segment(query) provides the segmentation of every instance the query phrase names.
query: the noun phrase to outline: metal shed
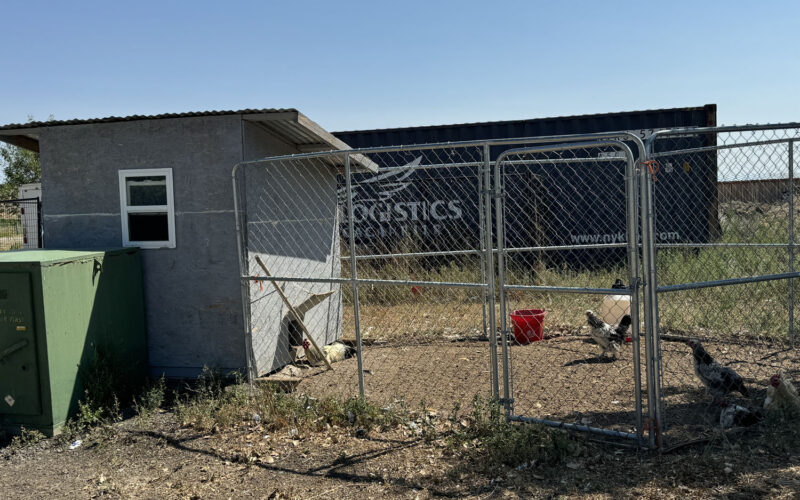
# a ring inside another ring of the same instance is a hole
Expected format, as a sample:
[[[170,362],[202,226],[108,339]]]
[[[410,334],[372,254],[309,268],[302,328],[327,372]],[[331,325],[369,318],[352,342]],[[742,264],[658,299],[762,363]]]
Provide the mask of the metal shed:
[[[281,301],[265,300],[252,310],[242,300],[230,169],[236,163],[267,156],[349,148],[295,109],[249,109],[236,111],[219,111],[12,124],[0,127],[0,140],[41,153],[44,239],[48,248],[71,249],[141,246],[150,373],[175,377],[196,376],[205,366],[227,370],[240,370],[248,366],[248,354],[254,371],[261,375],[287,363],[286,355],[276,351],[286,311]],[[260,178],[248,179],[248,185],[262,196],[278,184],[302,197],[308,187],[302,182],[314,178],[314,200],[328,196],[336,206],[336,165],[313,172],[283,172],[278,178],[265,171]],[[338,272],[339,256],[337,216],[335,210],[322,220],[330,226],[330,242],[317,242],[315,254],[298,255],[283,247],[270,249],[281,257],[282,266],[315,265],[334,276]],[[341,336],[340,294],[336,293],[308,313],[327,318],[313,333],[319,342],[329,342]],[[244,332],[243,311],[274,319],[266,327],[254,332],[252,344],[247,341]],[[299,222],[280,230],[302,232]],[[357,167],[368,170],[377,168],[366,162]]]

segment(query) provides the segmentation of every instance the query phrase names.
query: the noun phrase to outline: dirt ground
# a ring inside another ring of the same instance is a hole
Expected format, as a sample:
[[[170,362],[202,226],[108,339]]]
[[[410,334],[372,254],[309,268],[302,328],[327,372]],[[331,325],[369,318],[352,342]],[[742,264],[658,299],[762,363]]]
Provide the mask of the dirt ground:
[[[800,452],[751,436],[682,450],[662,456],[579,441],[576,453],[557,464],[486,468],[479,457],[455,455],[447,446],[446,433],[430,441],[403,427],[358,438],[340,427],[321,433],[294,436],[285,431],[268,435],[253,422],[229,432],[203,433],[180,427],[171,413],[163,412],[148,419],[134,418],[84,436],[82,446],[73,450],[53,439],[18,450],[0,447],[0,481],[5,499],[53,498],[164,498],[168,499],[223,498],[337,498],[348,499],[385,498],[678,498],[796,498],[800,492]]]
[[[800,443],[777,437],[765,425],[722,434],[715,425],[716,416],[693,373],[688,347],[678,342],[664,342],[663,386],[669,429],[665,438],[669,446],[702,436],[707,440],[672,449],[663,455],[595,441],[584,434],[573,434],[576,449],[555,463],[528,463],[518,467],[483,463],[480,448],[454,449],[448,438],[459,418],[448,418],[457,404],[462,412],[468,411],[474,394],[489,394],[489,342],[473,339],[410,345],[369,345],[364,350],[365,385],[369,399],[390,404],[402,398],[410,408],[437,409],[436,434],[424,435],[410,423],[357,436],[353,429],[335,427],[319,432],[266,431],[259,423],[245,422],[232,430],[203,432],[180,425],[173,412],[160,411],[150,418],[137,417],[81,435],[82,445],[73,450],[55,438],[20,449],[0,444],[0,482],[3,498],[304,498],[588,498],[800,498]],[[515,413],[629,432],[634,432],[632,347],[628,345],[616,361],[598,361],[599,349],[584,336],[566,334],[528,345],[511,347]],[[711,354],[737,368],[753,391],[753,403],[763,396],[764,380],[779,368],[797,377],[798,361],[793,352],[768,348],[706,343]],[[333,372],[318,368],[303,370],[298,392],[319,396],[334,394],[344,397],[357,394],[356,360],[352,358],[335,364]]]
[[[510,346],[512,390],[515,415],[548,419],[631,433],[636,433],[633,349],[631,343],[625,346],[617,359],[601,358],[599,348],[584,335],[566,334],[525,345]],[[402,398],[411,408],[422,405],[449,412],[456,406],[468,409],[475,394],[490,395],[489,345],[487,341],[463,339],[458,341],[408,345],[375,345],[364,348],[365,392],[370,399],[387,405]],[[662,345],[663,370],[661,384],[666,422],[665,444],[674,444],[706,435],[717,427],[720,409],[711,404],[694,372],[691,351],[684,343],[664,341]],[[752,393],[749,400],[733,393],[732,398],[738,404],[753,407],[762,406],[769,377],[781,370],[798,380],[800,372],[800,357],[796,351],[767,344],[740,345],[709,341],[703,344],[721,364],[730,366],[743,376]],[[356,395],[358,388],[356,359],[351,358],[335,365],[334,371],[316,368],[302,372],[305,377],[297,390],[314,395]],[[647,402],[646,384],[642,375],[643,407],[646,415]],[[641,346],[641,361],[645,360],[645,350]]]

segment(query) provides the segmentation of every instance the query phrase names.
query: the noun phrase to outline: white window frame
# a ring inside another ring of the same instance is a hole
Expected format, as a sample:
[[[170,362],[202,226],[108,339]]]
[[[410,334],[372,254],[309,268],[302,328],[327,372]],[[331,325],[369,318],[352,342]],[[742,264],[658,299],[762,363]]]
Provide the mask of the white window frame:
[[[145,249],[176,248],[175,237],[174,206],[172,168],[158,168],[156,169],[127,169],[118,171],[119,179],[120,210],[122,229],[122,243],[124,247],[139,247]],[[151,176],[166,176],[167,205],[129,206],[126,185],[126,179],[130,177],[147,177]],[[130,241],[128,229],[128,214],[145,213],[152,213],[155,212],[167,212],[168,226],[168,241]]]

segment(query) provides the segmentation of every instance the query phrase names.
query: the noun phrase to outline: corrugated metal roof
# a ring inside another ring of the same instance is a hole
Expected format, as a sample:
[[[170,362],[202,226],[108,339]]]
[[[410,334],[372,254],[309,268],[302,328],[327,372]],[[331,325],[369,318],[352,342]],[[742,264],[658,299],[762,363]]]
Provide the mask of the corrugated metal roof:
[[[298,112],[295,108],[266,108],[264,109],[255,109],[207,111],[176,113],[169,113],[153,115],[134,115],[122,117],[113,116],[101,118],[61,120],[45,121],[39,121],[24,123],[14,123],[0,126],[0,130],[26,129],[67,125],[72,125],[145,120],[210,116],[230,115],[241,114],[241,115]]]
[[[294,108],[265,108],[263,109],[252,109],[174,113],[154,115],[135,115],[124,117],[107,117],[103,118],[29,122],[24,124],[11,124],[0,126],[0,141],[39,152],[39,129],[71,125],[83,125],[134,121],[232,115],[238,115],[245,121],[257,123],[263,128],[295,145],[302,152],[352,149],[347,144],[327,131]],[[356,170],[377,171],[377,165],[362,155],[353,156]]]

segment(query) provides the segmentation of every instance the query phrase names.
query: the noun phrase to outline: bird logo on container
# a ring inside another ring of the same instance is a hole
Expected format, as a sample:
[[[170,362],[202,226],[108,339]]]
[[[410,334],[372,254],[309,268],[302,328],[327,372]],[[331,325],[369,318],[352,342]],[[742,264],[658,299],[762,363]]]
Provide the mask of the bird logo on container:
[[[457,198],[442,199],[420,191],[419,185],[412,189],[407,189],[414,181],[413,175],[421,164],[424,156],[419,156],[403,166],[385,169],[377,175],[357,177],[352,187],[354,233],[358,239],[402,237],[410,236],[410,230],[425,237],[441,235],[445,229],[441,223],[463,219],[462,201]],[[347,207],[347,187],[343,186],[337,191],[340,209]],[[341,219],[346,222],[346,215]]]
[[[397,193],[407,188],[411,181],[406,180],[414,173],[414,169],[419,166],[422,160],[422,156],[419,156],[409,163],[400,167],[394,168],[389,171],[366,179],[353,186],[353,201],[366,189],[377,183],[380,187],[376,193],[377,197],[377,201],[388,201]],[[344,185],[337,192],[340,205],[347,202],[347,189]]]

